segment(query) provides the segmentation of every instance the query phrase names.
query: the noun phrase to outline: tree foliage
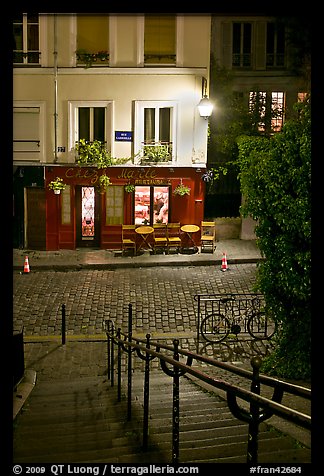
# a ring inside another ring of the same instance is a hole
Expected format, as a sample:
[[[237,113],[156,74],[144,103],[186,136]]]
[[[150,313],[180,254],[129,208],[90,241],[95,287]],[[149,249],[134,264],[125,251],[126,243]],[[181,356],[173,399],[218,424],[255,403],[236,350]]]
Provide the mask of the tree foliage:
[[[258,222],[255,230],[258,246],[265,259],[258,267],[257,280],[258,289],[265,295],[267,312],[271,313],[280,326],[276,338],[276,350],[265,362],[264,370],[282,376],[296,379],[310,377],[310,366],[311,310],[310,305],[311,285],[310,281],[311,263],[311,220],[310,216],[311,140],[310,97],[306,101],[298,106],[298,118],[287,122],[280,133],[271,138],[242,136],[238,139],[239,157],[237,162],[240,170],[239,175],[242,193],[246,199],[242,211],[244,216],[250,215]]]

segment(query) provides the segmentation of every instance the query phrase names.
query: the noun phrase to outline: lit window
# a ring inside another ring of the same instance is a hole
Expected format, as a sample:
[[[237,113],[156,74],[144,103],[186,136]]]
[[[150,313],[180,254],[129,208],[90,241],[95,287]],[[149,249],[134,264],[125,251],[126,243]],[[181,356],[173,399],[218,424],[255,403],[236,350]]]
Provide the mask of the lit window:
[[[278,132],[282,129],[284,117],[284,106],[285,94],[282,92],[273,92],[269,93],[265,92],[250,92],[249,103],[249,109],[252,122],[252,126],[260,132],[269,132],[271,133]]]
[[[102,65],[105,66],[109,61],[109,16],[105,15],[95,15],[77,14],[77,60],[78,64],[91,64],[91,66],[98,66]]]
[[[168,64],[175,64],[176,60],[176,15],[146,15],[145,18],[144,41],[144,58],[145,64],[153,65]]]
[[[164,223],[168,223],[169,207],[169,186],[136,186],[135,189],[134,212],[134,221],[136,225],[145,224]]]

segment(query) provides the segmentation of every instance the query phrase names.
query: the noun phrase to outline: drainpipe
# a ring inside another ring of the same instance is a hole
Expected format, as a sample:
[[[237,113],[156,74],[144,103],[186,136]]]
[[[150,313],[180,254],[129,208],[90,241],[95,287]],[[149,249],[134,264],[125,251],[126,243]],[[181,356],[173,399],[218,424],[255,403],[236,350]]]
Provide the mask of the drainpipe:
[[[55,13],[54,15],[54,53],[53,51],[54,57],[54,163],[56,163],[58,159],[57,154],[57,122],[58,116],[57,112],[58,108],[57,104],[58,88],[58,80],[57,73],[58,75],[57,48],[57,17]]]

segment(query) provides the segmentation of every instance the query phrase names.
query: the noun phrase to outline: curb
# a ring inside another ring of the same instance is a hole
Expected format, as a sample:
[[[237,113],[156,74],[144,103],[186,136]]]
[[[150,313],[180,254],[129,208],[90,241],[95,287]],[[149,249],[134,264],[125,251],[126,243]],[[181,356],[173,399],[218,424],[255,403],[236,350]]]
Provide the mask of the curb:
[[[69,264],[65,263],[59,264],[33,264],[30,268],[30,273],[32,270],[43,271],[66,271],[73,270],[77,271],[82,270],[111,270],[131,268],[146,267],[169,266],[221,266],[222,262],[222,259],[217,259],[213,261],[209,260],[197,260],[175,261],[151,261],[111,263],[73,263]],[[254,258],[240,258],[227,260],[228,264],[246,264],[257,263],[265,259],[256,257]],[[23,273],[21,266],[13,265],[13,270],[17,271],[21,271],[21,274],[29,274],[27,273]],[[229,267],[226,271],[230,271]]]

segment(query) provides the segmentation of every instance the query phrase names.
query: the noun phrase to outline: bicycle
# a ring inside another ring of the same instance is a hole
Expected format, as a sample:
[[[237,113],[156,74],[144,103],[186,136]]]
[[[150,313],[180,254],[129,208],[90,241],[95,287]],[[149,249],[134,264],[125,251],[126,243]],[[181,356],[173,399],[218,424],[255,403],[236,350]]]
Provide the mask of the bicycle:
[[[230,333],[238,336],[242,329],[240,324],[243,322],[245,331],[252,337],[257,340],[270,339],[274,334],[276,330],[276,325],[271,316],[261,309],[261,302],[259,298],[255,297],[251,299],[236,299],[234,295],[230,295],[219,300],[219,307],[218,312],[213,312],[204,317],[200,325],[200,331],[205,340],[215,343],[221,342],[227,338]],[[222,304],[224,308],[223,314],[219,311]],[[249,307],[247,301],[251,301]],[[244,312],[241,311],[243,307]]]

